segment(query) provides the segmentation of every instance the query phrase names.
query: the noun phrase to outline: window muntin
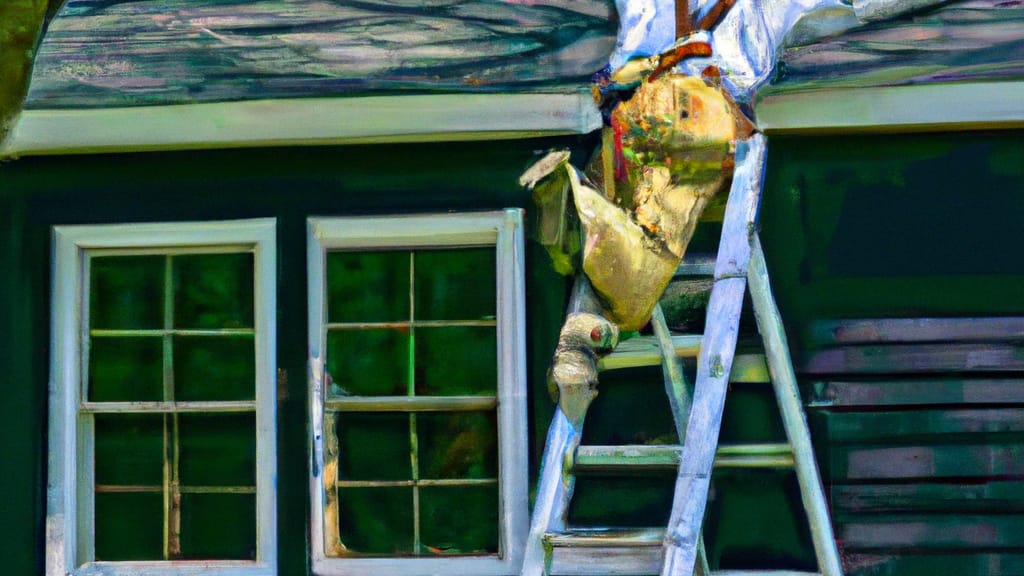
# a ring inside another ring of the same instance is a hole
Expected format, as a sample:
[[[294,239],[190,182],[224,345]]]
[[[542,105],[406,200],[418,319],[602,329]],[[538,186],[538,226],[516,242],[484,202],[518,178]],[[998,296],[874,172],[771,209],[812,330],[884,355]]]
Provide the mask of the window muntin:
[[[202,573],[272,574],[276,563],[274,511],[274,314],[275,234],[273,220],[197,224],[157,224],[106,226],[63,226],[55,228],[54,323],[54,368],[51,392],[50,479],[48,499],[48,574],[134,573],[175,574],[186,568]]]
[[[512,210],[498,213],[377,218],[310,219],[310,342],[313,371],[312,414],[314,424],[313,507],[314,572],[324,574],[346,574],[368,569],[406,574],[435,573],[511,574],[517,571],[526,529],[526,476],[522,301],[522,244],[520,211]]]

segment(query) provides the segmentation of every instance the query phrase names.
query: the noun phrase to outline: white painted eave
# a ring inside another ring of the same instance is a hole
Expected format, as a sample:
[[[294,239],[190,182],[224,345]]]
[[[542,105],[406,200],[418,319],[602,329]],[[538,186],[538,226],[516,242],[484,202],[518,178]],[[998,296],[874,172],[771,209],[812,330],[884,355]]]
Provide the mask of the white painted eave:
[[[417,95],[246,101],[167,106],[23,111],[0,150],[0,158],[43,155],[254,147],[515,139],[591,132],[601,127],[600,115],[588,91],[581,90],[551,93]],[[1024,81],[780,91],[768,88],[755,106],[759,126],[767,134],[807,133],[906,132],[1024,128]]]
[[[588,133],[601,127],[601,117],[588,90],[582,88],[556,93],[418,95],[264,100],[183,105],[90,109],[48,109],[23,111],[0,150],[0,158],[44,155],[278,146],[512,139]]]
[[[754,107],[759,127],[768,135],[789,133],[918,132],[932,131],[1024,128],[1024,81],[917,85],[905,86],[778,91],[767,89]]]

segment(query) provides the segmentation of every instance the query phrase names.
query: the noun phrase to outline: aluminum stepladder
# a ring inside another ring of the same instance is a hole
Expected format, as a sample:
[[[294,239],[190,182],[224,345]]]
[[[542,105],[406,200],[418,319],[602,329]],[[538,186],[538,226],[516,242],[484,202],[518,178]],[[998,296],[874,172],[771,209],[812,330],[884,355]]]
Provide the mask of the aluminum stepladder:
[[[671,336],[660,308],[656,308],[651,321],[655,337],[629,340],[601,362],[602,369],[662,364],[667,394],[680,440],[680,445],[580,446],[582,432],[557,408],[548,432],[522,572],[523,576],[560,575],[575,576],[660,574],[664,576],[789,576],[804,575],[841,576],[842,572],[829,515],[781,319],[770,288],[764,257],[755,227],[766,156],[765,138],[759,134],[738,144],[734,176],[726,209],[703,336]],[[701,531],[713,467],[794,467],[820,571],[813,573],[772,570],[710,571],[704,553]],[[666,529],[568,528],[567,515],[577,472],[675,468],[676,469],[677,473],[672,512]],[[758,325],[764,343],[766,363],[786,433],[788,443],[717,446],[726,393],[734,363],[740,316],[748,282]],[[697,374],[692,401],[689,395],[679,358],[697,356]]]

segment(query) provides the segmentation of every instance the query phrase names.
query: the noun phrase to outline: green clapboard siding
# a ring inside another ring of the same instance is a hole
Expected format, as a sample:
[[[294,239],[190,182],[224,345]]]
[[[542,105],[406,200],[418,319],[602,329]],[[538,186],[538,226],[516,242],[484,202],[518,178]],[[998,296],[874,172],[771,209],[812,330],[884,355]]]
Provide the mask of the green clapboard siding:
[[[959,574],[1010,575],[1024,573],[1024,554],[1003,552],[953,554],[938,552],[918,552],[901,555],[895,555],[884,553],[860,553],[846,555],[847,572],[861,574],[868,576],[902,576],[910,574]]]
[[[788,325],[846,573],[850,576],[1011,575],[1024,572],[1024,490],[1024,354],[1020,347],[1020,328],[1024,323],[1024,259],[1018,251],[1024,233],[1024,147],[1020,132],[907,135],[773,138],[761,232],[779,303]]]
[[[838,509],[856,510],[860,513],[955,513],[959,512],[991,514],[1024,512],[1024,480],[992,480],[975,484],[918,482],[912,483],[837,484],[832,487],[831,494],[833,505]]]

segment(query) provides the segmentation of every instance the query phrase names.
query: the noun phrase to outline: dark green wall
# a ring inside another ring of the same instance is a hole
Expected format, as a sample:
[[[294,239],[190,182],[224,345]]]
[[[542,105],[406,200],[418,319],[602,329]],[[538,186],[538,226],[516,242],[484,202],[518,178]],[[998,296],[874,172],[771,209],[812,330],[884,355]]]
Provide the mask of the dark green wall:
[[[1019,248],[1024,234],[1024,133],[1017,131],[904,135],[771,138],[769,149],[768,180],[761,212],[762,234],[777,298],[795,337],[800,335],[814,318],[992,315],[1024,314],[1024,255]]]
[[[307,497],[305,386],[306,320],[305,218],[310,215],[357,214],[488,209],[529,205],[529,195],[515,181],[536,154],[554,146],[573,146],[580,163],[594,143],[572,138],[512,142],[271,149],[23,159],[0,165],[0,388],[0,436],[6,449],[0,509],[0,555],[9,574],[42,573],[46,466],[46,382],[48,373],[50,228],[61,224],[223,219],[272,216],[279,219],[279,365],[291,375],[288,399],[279,407],[281,574],[302,574],[306,569]],[[1001,132],[904,136],[796,137],[770,139],[768,180],[762,208],[762,234],[776,293],[795,346],[813,319],[824,317],[1024,314],[1024,260],[1017,246],[1024,235],[1024,149],[1021,132]],[[735,569],[757,559],[795,568],[812,568],[805,525],[791,515],[800,500],[790,475],[771,473],[755,477],[719,476],[707,528],[712,559]],[[551,412],[543,376],[554,345],[566,295],[566,282],[552,273],[545,254],[531,243],[528,252],[529,359],[531,372],[531,455],[535,466]],[[640,394],[635,382],[607,379],[588,425],[586,441],[647,441],[672,431],[654,369]],[[648,526],[667,517],[672,478],[626,478],[581,486],[572,518],[599,522],[614,518]],[[769,393],[734,385],[726,411],[723,441],[778,440],[782,434]]]
[[[778,138],[771,140],[767,185],[762,214],[763,237],[776,294],[788,326],[805,401],[813,400],[808,416],[848,576],[1012,575],[1022,574],[1020,528],[1024,523],[1020,456],[1024,451],[1021,404],[1022,376],[1018,335],[1009,330],[964,344],[947,331],[932,331],[926,343],[906,343],[922,333],[859,345],[830,342],[831,331],[812,329],[818,319],[845,319],[1024,316],[1024,135],[1019,130],[984,133]],[[816,356],[839,353],[863,361],[814,366]],[[1000,349],[1013,349],[995,366],[976,361]],[[844,390],[863,390],[859,401],[845,401]],[[956,357],[959,345],[970,352]],[[939,365],[934,358],[956,359]]]
[[[63,224],[232,219],[269,216],[278,218],[279,271],[278,276],[278,363],[290,376],[289,397],[279,408],[279,537],[282,575],[305,573],[308,495],[306,428],[306,266],[305,241],[307,216],[493,209],[528,206],[530,193],[517,185],[518,176],[538,154],[552,147],[576,146],[586,153],[591,147],[571,138],[511,142],[275,149],[22,159],[0,165],[0,367],[0,386],[5,400],[0,404],[0,437],[6,450],[0,492],[7,495],[0,507],[0,553],[7,575],[42,573],[47,439],[47,397],[51,226]],[[542,377],[556,341],[566,295],[566,281],[552,272],[545,253],[530,242],[527,280],[529,351],[533,390],[531,412],[536,422],[545,422],[532,437],[534,455],[552,412]]]

